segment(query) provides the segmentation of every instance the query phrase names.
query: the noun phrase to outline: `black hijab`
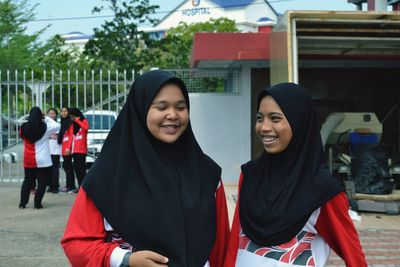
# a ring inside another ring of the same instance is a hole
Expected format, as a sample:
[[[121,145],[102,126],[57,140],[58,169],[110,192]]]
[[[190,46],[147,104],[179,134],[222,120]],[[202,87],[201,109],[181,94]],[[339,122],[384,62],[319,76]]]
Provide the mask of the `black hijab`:
[[[276,154],[269,154],[264,150],[260,157],[243,165],[242,170],[244,176],[241,189],[239,209],[241,226],[246,235],[253,241],[263,246],[280,245],[290,240],[299,233],[315,210],[323,205],[330,199],[343,190],[337,179],[330,174],[323,164],[323,149],[320,134],[320,129],[317,115],[310,96],[304,88],[296,84],[290,83],[281,83],[262,91],[258,97],[258,108],[264,96],[269,95],[278,103],[289,123],[292,131],[292,138],[288,146],[283,152]]]
[[[72,122],[72,121],[69,115],[70,113],[69,109],[68,107],[64,107],[61,109],[67,109],[68,113],[68,114],[65,118],[61,116],[61,125],[60,130],[58,136],[58,144],[62,144],[63,138],[65,133],[69,127]]]
[[[34,143],[40,139],[41,139],[45,132],[46,132],[47,126],[45,122],[43,122],[43,115],[41,109],[38,107],[34,107],[30,110],[28,120],[27,122],[22,124],[21,129],[21,135],[32,143]]]
[[[202,267],[208,259],[216,236],[216,210],[214,194],[219,181],[221,170],[219,166],[203,153],[194,136],[189,122],[188,128],[174,144],[167,144],[156,140],[149,132],[146,121],[148,110],[153,100],[163,85],[171,82],[181,88],[189,109],[189,98],[185,85],[181,80],[167,72],[158,70],[145,73],[133,83],[127,100],[104,144],[100,155],[83,181],[83,188],[112,227],[124,239],[140,250],[150,250],[161,254],[169,258],[168,266],[173,267],[181,266]]]
[[[78,108],[74,107],[69,109],[69,114],[73,115],[80,118],[79,120],[82,121],[85,119],[84,115],[82,113]],[[73,131],[74,135],[76,135],[80,128],[81,128],[79,124],[74,121],[73,122]]]

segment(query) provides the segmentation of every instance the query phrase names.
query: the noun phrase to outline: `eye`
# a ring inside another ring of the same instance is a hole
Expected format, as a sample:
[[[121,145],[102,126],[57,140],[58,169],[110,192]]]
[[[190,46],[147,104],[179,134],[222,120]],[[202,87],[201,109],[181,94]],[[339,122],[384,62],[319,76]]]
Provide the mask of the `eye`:
[[[164,105],[159,105],[155,107],[158,111],[164,111],[166,108],[166,106]]]
[[[271,117],[271,121],[276,123],[281,121],[282,118],[280,116],[274,115],[272,116]]]
[[[182,111],[186,109],[187,107],[186,102],[182,101],[179,101],[179,103],[177,103],[176,108],[178,111]]]
[[[257,114],[256,117],[256,122],[262,122],[263,120],[263,116],[259,114]]]

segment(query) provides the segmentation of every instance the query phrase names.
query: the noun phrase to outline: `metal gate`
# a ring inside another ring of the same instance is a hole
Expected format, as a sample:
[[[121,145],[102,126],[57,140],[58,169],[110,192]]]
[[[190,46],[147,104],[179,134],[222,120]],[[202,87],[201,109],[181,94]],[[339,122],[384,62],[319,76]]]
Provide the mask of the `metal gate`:
[[[23,144],[18,134],[19,128],[26,118],[29,111],[33,106],[39,106],[44,113],[50,108],[55,108],[59,111],[62,106],[77,107],[83,111],[95,110],[110,111],[118,114],[126,100],[129,89],[135,77],[134,71],[113,71],[109,70],[105,71],[75,71],[71,70],[49,71],[44,70],[40,72],[28,71],[0,71],[0,114],[2,127],[0,131],[0,182],[20,182],[23,178],[24,173],[23,166]],[[168,71],[183,79],[190,93],[232,94],[240,92],[241,84],[241,69],[169,69]],[[59,173],[64,175],[64,171]]]

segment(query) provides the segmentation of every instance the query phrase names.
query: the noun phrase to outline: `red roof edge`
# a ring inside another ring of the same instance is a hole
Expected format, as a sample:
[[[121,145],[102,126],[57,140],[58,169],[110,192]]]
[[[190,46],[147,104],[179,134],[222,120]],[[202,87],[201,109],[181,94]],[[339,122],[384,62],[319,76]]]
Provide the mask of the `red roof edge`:
[[[225,60],[269,60],[269,33],[257,32],[259,33],[195,33],[190,62],[190,67],[197,67],[200,61]]]

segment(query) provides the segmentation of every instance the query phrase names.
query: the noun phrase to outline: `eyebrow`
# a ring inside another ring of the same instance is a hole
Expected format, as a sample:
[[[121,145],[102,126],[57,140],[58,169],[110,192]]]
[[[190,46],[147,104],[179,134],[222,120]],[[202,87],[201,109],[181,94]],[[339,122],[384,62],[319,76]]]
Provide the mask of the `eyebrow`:
[[[271,116],[275,116],[273,115],[283,116],[283,114],[278,112],[271,112],[266,115]],[[260,112],[256,112],[258,113],[255,115],[259,115],[264,116],[264,114]]]
[[[160,100],[162,101],[153,102],[152,105],[165,104],[169,104],[169,103],[168,101]],[[177,104],[186,104],[186,101],[184,100],[179,100],[179,101],[175,103]]]
[[[283,116],[283,114],[278,112],[271,112],[267,114],[271,116],[276,115]]]

